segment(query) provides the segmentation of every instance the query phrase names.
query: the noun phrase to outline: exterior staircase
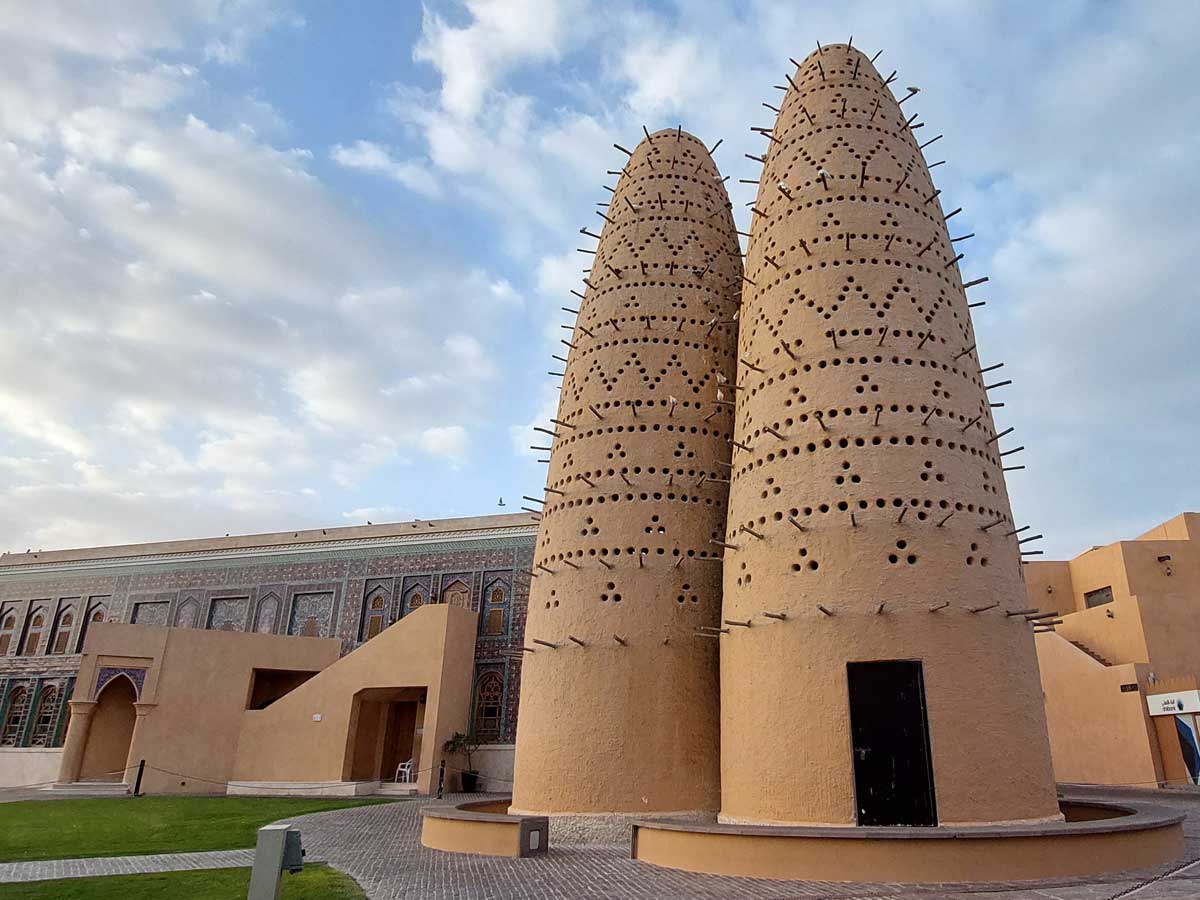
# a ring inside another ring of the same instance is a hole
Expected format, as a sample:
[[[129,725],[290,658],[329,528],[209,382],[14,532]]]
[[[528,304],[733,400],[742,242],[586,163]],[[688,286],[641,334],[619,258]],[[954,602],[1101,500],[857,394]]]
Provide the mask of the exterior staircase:
[[[417,794],[417,783],[391,782],[384,781],[380,783],[379,787],[374,791],[374,796],[401,797],[415,797]]]
[[[1068,639],[1071,644],[1084,653],[1102,665],[1107,667],[1112,665],[1111,662],[1082,643],[1078,641]]]
[[[67,784],[53,784],[43,789],[57,794],[77,796],[99,797],[108,796],[122,796],[130,793],[130,786],[123,782],[90,782],[83,781]]]

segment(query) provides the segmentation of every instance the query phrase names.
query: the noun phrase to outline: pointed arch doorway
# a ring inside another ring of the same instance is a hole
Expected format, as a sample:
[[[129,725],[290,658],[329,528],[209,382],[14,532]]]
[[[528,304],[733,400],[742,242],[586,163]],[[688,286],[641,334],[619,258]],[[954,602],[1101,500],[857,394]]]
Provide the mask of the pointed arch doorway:
[[[84,751],[78,781],[123,781],[135,725],[137,693],[133,682],[125,675],[118,675],[106,684],[97,699]]]

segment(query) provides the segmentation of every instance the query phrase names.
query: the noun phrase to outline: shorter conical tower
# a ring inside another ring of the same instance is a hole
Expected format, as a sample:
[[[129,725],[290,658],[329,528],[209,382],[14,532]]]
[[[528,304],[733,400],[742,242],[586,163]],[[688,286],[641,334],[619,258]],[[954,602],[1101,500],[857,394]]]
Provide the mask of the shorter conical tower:
[[[732,380],[741,259],[726,191],[704,143],[679,129],[649,134],[629,156],[608,205],[590,269],[567,355],[558,414],[553,424],[549,472],[535,556],[527,622],[512,807],[517,813],[627,815],[715,810],[719,804],[717,640],[696,635],[702,626],[716,627],[720,614],[721,566],[715,544],[724,531],[733,404],[717,402],[721,384]]]

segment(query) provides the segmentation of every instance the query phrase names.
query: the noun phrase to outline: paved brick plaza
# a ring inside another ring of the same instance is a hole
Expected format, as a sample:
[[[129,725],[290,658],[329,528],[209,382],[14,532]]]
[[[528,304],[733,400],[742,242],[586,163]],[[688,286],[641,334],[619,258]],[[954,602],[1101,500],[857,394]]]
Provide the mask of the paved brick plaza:
[[[420,802],[407,802],[324,813],[298,818],[310,856],[328,861],[357,878],[372,900],[470,900],[594,898],[769,898],[775,900],[812,897],[863,900],[887,898],[1002,900],[1161,900],[1200,897],[1200,864],[1141,887],[1142,883],[1200,858],[1200,794],[1166,793],[1155,795],[1155,802],[1188,811],[1186,856],[1173,867],[1099,879],[1029,882],[1013,884],[908,886],[874,883],[787,882],[698,875],[653,867],[629,860],[625,846],[556,846],[551,835],[551,848],[547,857],[523,860],[458,855],[425,849],[419,844]]]

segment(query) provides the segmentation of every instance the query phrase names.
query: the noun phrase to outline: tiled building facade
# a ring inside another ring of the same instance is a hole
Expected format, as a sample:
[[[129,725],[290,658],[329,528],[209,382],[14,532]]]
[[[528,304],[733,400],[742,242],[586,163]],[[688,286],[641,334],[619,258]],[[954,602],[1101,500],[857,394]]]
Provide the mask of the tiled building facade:
[[[507,744],[514,740],[521,663],[512,652],[522,646],[536,525],[529,516],[494,516],[193,541],[0,557],[0,747],[60,747],[66,731],[68,704],[89,624],[97,621],[338,638],[347,654],[414,609],[429,603],[452,603],[479,612],[471,722],[482,743]]]

